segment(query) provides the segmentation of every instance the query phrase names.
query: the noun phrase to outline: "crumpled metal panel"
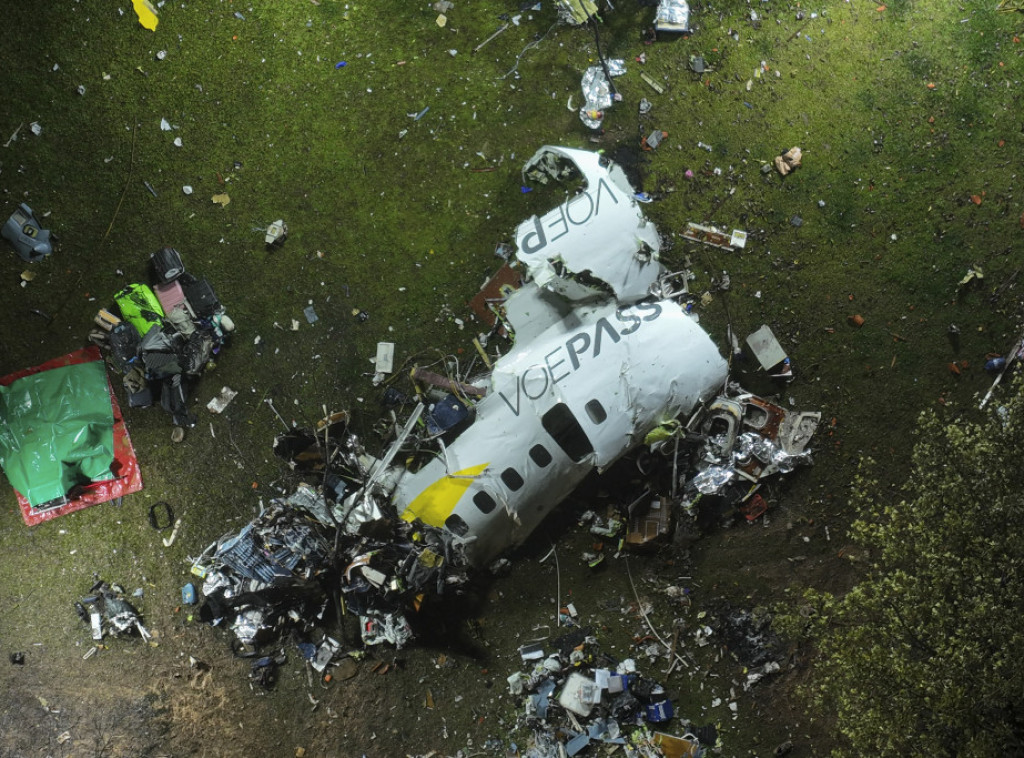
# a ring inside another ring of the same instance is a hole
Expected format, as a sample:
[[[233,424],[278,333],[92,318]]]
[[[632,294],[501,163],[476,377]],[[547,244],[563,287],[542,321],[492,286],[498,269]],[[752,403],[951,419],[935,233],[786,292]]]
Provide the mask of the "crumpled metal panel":
[[[657,9],[655,21],[655,26],[658,31],[665,31],[686,32],[690,31],[689,23],[690,15],[690,8],[686,0],[661,0]]]
[[[604,66],[599,65],[590,67],[584,72],[581,83],[584,102],[579,111],[580,118],[587,127],[593,129],[599,129],[604,117],[603,111],[611,106],[614,101],[611,84],[607,76],[615,77],[625,73],[625,65],[623,59],[607,60],[608,71],[606,76]]]

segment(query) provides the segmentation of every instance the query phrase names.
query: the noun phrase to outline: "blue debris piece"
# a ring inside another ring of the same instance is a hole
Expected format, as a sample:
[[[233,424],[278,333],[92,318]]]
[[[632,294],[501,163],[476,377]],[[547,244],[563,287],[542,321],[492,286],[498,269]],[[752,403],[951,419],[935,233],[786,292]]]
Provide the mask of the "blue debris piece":
[[[590,736],[585,733],[577,735],[568,741],[565,746],[566,753],[570,758],[585,749],[590,743]]]

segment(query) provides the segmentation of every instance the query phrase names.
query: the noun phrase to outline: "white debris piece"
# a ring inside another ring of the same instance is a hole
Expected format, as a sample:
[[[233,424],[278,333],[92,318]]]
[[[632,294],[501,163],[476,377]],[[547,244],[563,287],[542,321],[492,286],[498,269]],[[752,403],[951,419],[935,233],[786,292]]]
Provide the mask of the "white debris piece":
[[[394,354],[395,344],[390,342],[378,342],[375,363],[376,370],[381,373],[387,374],[393,371]]]
[[[225,385],[221,390],[220,394],[212,399],[207,405],[207,409],[213,413],[221,414],[238,393]]]

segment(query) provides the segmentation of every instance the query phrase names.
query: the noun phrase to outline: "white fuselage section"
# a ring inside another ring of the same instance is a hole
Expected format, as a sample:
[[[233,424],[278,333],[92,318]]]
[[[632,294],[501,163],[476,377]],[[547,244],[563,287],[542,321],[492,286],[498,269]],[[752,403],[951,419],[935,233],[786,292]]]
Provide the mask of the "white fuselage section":
[[[475,421],[439,455],[418,471],[401,475],[392,499],[403,518],[446,527],[468,540],[467,556],[474,565],[485,565],[507,548],[520,544],[537,526],[593,469],[603,469],[641,442],[653,428],[716,395],[724,385],[728,368],[708,334],[672,300],[649,300],[626,305],[607,300],[589,305],[580,305],[524,345],[518,347],[495,363],[489,393],[475,406]]]

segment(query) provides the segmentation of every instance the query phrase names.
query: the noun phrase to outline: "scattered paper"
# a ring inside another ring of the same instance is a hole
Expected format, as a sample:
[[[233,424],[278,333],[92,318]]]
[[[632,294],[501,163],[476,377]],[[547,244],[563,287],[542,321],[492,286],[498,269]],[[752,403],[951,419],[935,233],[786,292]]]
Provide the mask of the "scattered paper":
[[[390,342],[377,342],[377,351],[375,361],[376,371],[386,374],[393,372],[394,355],[395,344]]]
[[[226,207],[231,201],[229,195],[226,193],[220,193],[212,196],[212,202],[222,205],[222,207]]]
[[[230,402],[239,394],[225,385],[221,390],[220,394],[212,399],[207,405],[207,409],[213,413],[222,413]]]

